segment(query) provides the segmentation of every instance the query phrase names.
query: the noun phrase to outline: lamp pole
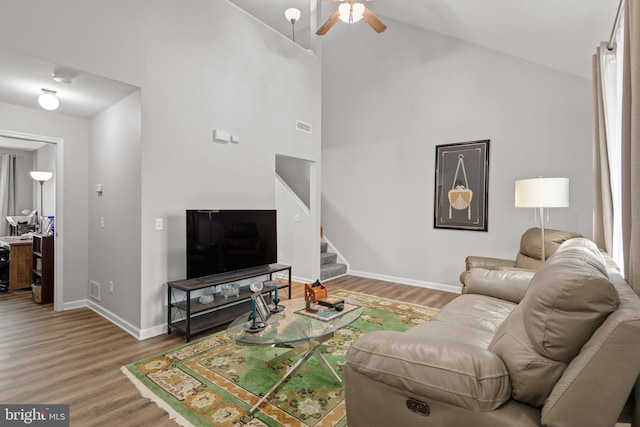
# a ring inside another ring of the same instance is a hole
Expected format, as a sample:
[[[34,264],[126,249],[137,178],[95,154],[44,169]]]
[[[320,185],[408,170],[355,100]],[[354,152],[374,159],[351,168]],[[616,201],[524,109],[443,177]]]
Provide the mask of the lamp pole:
[[[40,218],[39,224],[40,232],[42,232],[43,203],[43,190],[44,182],[48,181],[53,175],[53,172],[39,171],[30,171],[31,178],[40,183],[40,201],[39,220]]]

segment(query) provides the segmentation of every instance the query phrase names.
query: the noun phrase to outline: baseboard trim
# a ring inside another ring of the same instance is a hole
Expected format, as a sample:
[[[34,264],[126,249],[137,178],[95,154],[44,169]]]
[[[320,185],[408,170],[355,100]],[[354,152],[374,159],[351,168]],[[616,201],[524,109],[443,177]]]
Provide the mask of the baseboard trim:
[[[90,300],[86,300],[86,306],[90,309],[103,317],[109,321],[122,329],[140,341],[142,338],[141,330],[119,316],[113,313],[101,306]]]
[[[136,327],[119,316],[111,312],[90,299],[64,303],[63,310],[69,310],[87,307],[131,335],[138,340],[143,340],[155,337],[167,333],[167,324],[158,325],[143,329]],[[461,286],[441,284],[398,277],[377,274],[353,270],[349,270],[346,275],[351,275],[359,277],[381,280],[425,288],[455,293],[461,293]],[[303,283],[311,283],[316,280],[296,276],[292,278],[292,282]]]
[[[442,284],[398,277],[377,274],[353,270],[349,270],[347,274],[360,277],[380,280],[409,285],[419,287],[437,290],[461,294],[462,286]]]
[[[144,329],[137,328],[129,322],[101,306],[91,299],[86,299],[63,303],[63,311],[72,310],[82,308],[88,308],[128,333],[138,340],[143,340],[167,333],[167,325],[165,324],[159,325]]]

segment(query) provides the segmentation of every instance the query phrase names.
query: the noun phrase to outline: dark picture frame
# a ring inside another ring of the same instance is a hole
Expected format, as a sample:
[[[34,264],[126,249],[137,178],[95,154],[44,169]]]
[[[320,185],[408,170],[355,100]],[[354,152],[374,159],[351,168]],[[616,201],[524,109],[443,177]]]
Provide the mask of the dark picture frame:
[[[253,293],[252,297],[256,302],[256,311],[257,315],[262,322],[265,324],[271,315],[271,312],[262,294],[258,293]]]
[[[435,182],[434,203],[434,228],[469,230],[476,231],[488,231],[488,185],[490,140],[475,141],[440,145],[436,146]]]

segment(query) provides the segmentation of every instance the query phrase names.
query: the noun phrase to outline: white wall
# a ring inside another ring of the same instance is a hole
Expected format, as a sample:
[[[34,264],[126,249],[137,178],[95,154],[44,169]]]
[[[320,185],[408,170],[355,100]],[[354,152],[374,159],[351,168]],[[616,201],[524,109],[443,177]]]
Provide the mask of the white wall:
[[[13,17],[0,28],[0,46],[141,87],[140,236],[140,281],[135,283],[141,304],[119,315],[143,337],[159,333],[166,324],[166,281],[185,277],[185,208],[215,208],[262,209],[275,207],[275,154],[281,154],[320,162],[320,132],[308,136],[295,130],[295,120],[302,120],[320,130],[320,67],[318,59],[228,3],[222,1],[192,0],[187,3],[168,0],[125,1],[61,0],[54,4],[45,0],[3,2],[3,14]],[[211,141],[213,128],[229,131],[241,137],[240,144],[216,144]],[[95,183],[87,182],[86,175],[78,181],[85,204],[81,211],[86,233],[88,210],[85,201]],[[113,306],[129,307],[126,293],[120,293],[115,289]],[[319,229],[319,195],[312,207],[314,226]],[[107,242],[102,251],[119,251],[121,243]],[[156,218],[164,218],[165,230],[155,231]],[[95,242],[89,241],[88,253],[96,253]],[[86,299],[87,272],[85,268],[83,290]],[[124,283],[134,282],[136,278],[131,273]],[[88,170],[99,166],[92,160]],[[318,244],[311,242],[309,247],[317,248]]]
[[[322,222],[326,233],[358,274],[392,278],[418,284],[443,284],[457,287],[466,254],[514,258],[523,231],[534,225],[532,210],[514,208],[514,181],[521,178],[564,176],[571,178],[571,208],[552,210],[548,227],[578,231],[589,237],[591,233],[592,185],[591,160],[592,129],[591,86],[590,81],[390,20],[388,31],[379,35],[364,26],[336,25],[323,40]],[[488,232],[433,229],[435,145],[490,139],[490,155]]]
[[[88,162],[91,166],[88,179],[89,217],[89,279],[100,284],[100,302],[91,298],[91,303],[97,304],[111,315],[115,315],[132,325],[138,325],[141,302],[140,283],[140,244],[141,134],[141,103],[140,90],[131,95],[92,118],[90,122],[90,142]],[[102,184],[102,193],[95,192],[95,184]],[[101,226],[100,218],[104,218],[104,227]],[[109,283],[113,281],[113,293]]]
[[[86,286],[88,278],[88,264],[87,213],[88,208],[87,189],[88,168],[87,159],[89,133],[87,120],[70,117],[42,110],[21,107],[0,103],[0,129],[63,139],[64,147],[63,161],[65,166],[64,174],[56,170],[57,179],[63,178],[64,194],[56,194],[58,213],[63,208],[64,218],[56,218],[56,230],[65,230],[56,238],[58,243],[64,238],[63,268],[64,274],[64,291],[63,298],[65,303],[86,299]],[[63,198],[64,202],[62,206],[60,202]]]
[[[143,88],[142,229],[142,291],[145,301],[142,312],[142,328],[152,328],[164,320],[165,281],[185,278],[185,209],[203,208],[208,209],[275,209],[275,154],[281,154],[315,160],[320,156],[319,134],[307,135],[295,130],[296,119],[320,126],[320,67],[317,59],[299,47],[228,3],[197,1],[191,10],[181,3],[164,1],[154,5],[147,22],[148,30],[154,37],[148,40]],[[227,131],[240,137],[240,144],[220,144],[210,141],[213,128]],[[155,218],[164,218],[169,227],[162,234],[154,230]],[[319,211],[315,204],[314,221]],[[177,74],[186,77],[176,81]]]

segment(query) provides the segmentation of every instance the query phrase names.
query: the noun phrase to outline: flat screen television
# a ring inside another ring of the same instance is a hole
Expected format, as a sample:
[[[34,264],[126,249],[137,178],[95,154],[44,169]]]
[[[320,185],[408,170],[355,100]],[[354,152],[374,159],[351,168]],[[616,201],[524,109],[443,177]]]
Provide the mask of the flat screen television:
[[[186,210],[186,246],[187,279],[198,278],[204,278],[214,275],[267,266],[277,262],[277,241],[276,210]]]

